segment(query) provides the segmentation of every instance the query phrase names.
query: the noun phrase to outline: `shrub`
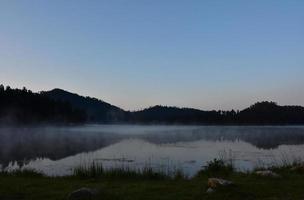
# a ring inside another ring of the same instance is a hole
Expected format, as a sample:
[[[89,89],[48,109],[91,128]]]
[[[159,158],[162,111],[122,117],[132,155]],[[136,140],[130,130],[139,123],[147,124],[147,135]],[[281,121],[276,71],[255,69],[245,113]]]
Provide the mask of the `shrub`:
[[[208,176],[218,177],[221,176],[227,176],[231,174],[234,170],[233,164],[230,162],[228,163],[226,162],[222,159],[214,159],[214,160],[207,162],[207,164],[202,170],[198,172],[198,175],[202,175],[205,174]]]
[[[97,178],[102,176],[104,172],[103,166],[100,164],[96,164],[94,161],[91,165],[87,165],[76,167],[73,171],[73,175],[77,177],[84,178]]]
[[[16,170],[8,171],[4,171],[0,172],[3,175],[17,176],[28,177],[40,177],[44,176],[44,174],[33,169],[14,169]]]
[[[80,166],[75,168],[73,171],[73,175],[77,177],[84,178],[98,178],[102,177],[107,178],[132,178],[141,179],[158,180],[174,178],[164,172],[160,171],[156,171],[150,167],[145,167],[142,169],[133,169],[126,167],[116,168],[106,169],[105,170],[101,164],[97,164],[93,162],[91,165]]]

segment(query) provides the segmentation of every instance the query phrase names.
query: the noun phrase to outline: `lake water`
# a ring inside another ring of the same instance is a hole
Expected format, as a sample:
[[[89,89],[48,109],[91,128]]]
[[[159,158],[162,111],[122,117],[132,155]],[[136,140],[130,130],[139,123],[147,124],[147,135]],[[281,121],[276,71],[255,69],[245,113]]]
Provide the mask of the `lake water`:
[[[190,176],[194,174],[204,166],[209,161],[216,158],[232,159],[237,170],[251,170],[255,167],[265,165],[279,164],[283,161],[304,160],[304,126],[298,126],[262,126],[241,127],[235,126],[152,126],[130,125],[88,125],[80,127],[55,127],[33,128],[0,128],[0,165],[3,170],[10,170],[18,168],[32,168],[51,176],[70,175],[74,167],[95,162],[100,163],[105,167],[128,167],[137,169],[147,166],[157,169],[181,169]]]

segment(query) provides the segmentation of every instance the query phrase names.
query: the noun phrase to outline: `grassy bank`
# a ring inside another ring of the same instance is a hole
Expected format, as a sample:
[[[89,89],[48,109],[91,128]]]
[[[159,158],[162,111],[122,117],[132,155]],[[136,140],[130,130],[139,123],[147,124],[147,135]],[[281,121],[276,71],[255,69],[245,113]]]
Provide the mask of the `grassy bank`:
[[[280,178],[264,177],[258,176],[253,173],[241,173],[235,172],[231,166],[224,165],[221,162],[215,161],[210,163],[206,169],[198,173],[195,177],[187,178],[183,176],[175,177],[170,177],[147,170],[142,172],[118,171],[113,170],[109,172],[99,168],[95,168],[97,175],[90,174],[92,169],[88,168],[78,169],[78,174],[68,177],[46,177],[31,171],[4,173],[0,173],[0,199],[66,199],[70,192],[82,187],[97,188],[100,192],[96,199],[110,199],[125,200],[144,199],[182,200],[215,199],[232,199],[236,200],[253,199],[263,199],[267,200],[286,199],[304,199],[304,174],[302,168],[297,168],[298,164],[271,169],[280,175]],[[213,194],[206,194],[208,177],[214,177],[217,173],[219,178],[220,177],[233,181],[235,185],[227,187],[219,188]]]

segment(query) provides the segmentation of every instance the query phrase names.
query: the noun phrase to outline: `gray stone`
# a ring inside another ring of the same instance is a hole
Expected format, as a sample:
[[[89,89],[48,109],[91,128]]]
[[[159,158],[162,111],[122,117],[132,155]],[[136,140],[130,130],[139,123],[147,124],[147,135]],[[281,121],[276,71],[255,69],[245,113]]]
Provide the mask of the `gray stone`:
[[[210,194],[215,192],[215,190],[211,188],[208,188],[206,192],[206,193]]]
[[[290,168],[291,171],[304,172],[304,165],[298,165],[300,166],[295,166]]]
[[[217,188],[219,186],[228,186],[233,185],[233,182],[227,180],[216,178],[209,178],[208,181],[208,187],[211,188]]]
[[[74,191],[69,194],[68,199],[69,200],[90,200],[94,199],[94,198],[98,193],[98,191],[94,189],[86,188],[81,188],[79,189]]]
[[[269,177],[278,178],[281,176],[279,175],[278,174],[273,172],[269,170],[260,170],[262,171],[257,171],[254,173],[260,176]]]

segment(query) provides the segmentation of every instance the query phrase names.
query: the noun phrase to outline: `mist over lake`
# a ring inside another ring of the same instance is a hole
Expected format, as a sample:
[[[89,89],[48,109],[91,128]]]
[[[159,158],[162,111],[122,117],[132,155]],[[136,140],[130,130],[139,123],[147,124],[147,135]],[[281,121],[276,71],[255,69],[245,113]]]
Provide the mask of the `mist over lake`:
[[[102,164],[105,168],[126,167],[139,169],[148,166],[158,169],[180,169],[189,175],[193,175],[211,160],[217,158],[231,159],[238,170],[246,171],[261,165],[270,165],[288,161],[304,159],[304,126],[183,126],[139,125],[84,125],[86,126],[65,127],[0,128],[0,162],[2,170],[10,170],[18,168],[31,168],[52,176],[70,175],[73,168],[95,162]]]

